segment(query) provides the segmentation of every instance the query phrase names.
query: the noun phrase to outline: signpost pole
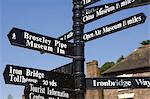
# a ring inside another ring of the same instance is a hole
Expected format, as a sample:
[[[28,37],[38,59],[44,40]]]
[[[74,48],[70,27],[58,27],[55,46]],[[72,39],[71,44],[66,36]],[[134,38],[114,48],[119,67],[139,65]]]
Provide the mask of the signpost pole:
[[[82,38],[84,26],[82,19],[83,7],[84,9],[82,0],[73,0],[73,26],[74,38],[74,42],[75,46],[74,49],[74,53],[75,57],[73,59],[74,72],[75,80],[75,85],[76,99],[84,99],[85,86],[85,82],[84,67],[84,42]]]

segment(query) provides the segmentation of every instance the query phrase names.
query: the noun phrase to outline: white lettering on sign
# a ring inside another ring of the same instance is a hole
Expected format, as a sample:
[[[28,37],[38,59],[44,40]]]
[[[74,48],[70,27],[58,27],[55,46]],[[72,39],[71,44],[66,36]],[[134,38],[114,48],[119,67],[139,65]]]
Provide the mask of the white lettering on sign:
[[[45,78],[43,77],[45,76],[44,73],[40,73],[38,70],[34,70],[26,69],[26,76],[33,77],[37,77],[39,79]]]
[[[51,40],[46,39],[45,37],[41,37],[35,36],[27,32],[24,32],[24,39],[38,42],[48,45],[51,45]]]
[[[58,39],[63,40],[68,40],[73,37],[73,33],[74,34],[72,31],[64,35],[60,38]]]
[[[45,87],[39,86],[40,87],[35,87],[34,84],[29,84],[30,88],[30,91],[33,92],[44,94],[45,94],[45,90],[46,92]]]
[[[112,11],[115,10],[115,6],[106,6],[106,4],[104,8],[100,8],[97,12],[96,10],[96,17],[103,15]]]
[[[68,98],[69,99],[69,94],[64,91],[56,91],[53,87],[51,90],[48,86],[47,89],[47,95],[58,96],[56,97],[64,98]]]
[[[83,0],[83,3],[84,5],[91,2],[91,0]]]
[[[119,23],[112,26],[110,26],[108,27],[109,26],[103,27],[103,33],[105,33],[116,30],[117,29],[122,27],[122,23]]]
[[[127,6],[128,5],[136,1],[137,0],[125,0],[121,2],[121,7]]]
[[[125,19],[119,22],[116,22],[112,24],[99,28],[92,31],[88,33],[85,33],[83,36],[83,40],[86,41],[97,38],[98,37],[100,37],[106,34],[115,32],[125,28],[126,27],[130,27],[130,25],[138,23],[142,21],[142,16],[135,16],[137,15],[130,17],[132,18]]]
[[[10,82],[17,83],[24,83],[28,82],[33,83],[37,83],[39,81],[37,79],[33,79],[19,75],[9,74],[10,80]]]
[[[141,16],[137,17],[135,15],[132,19],[128,20],[127,19],[127,23],[128,25],[136,23],[142,20]]]
[[[135,81],[137,84],[138,85],[147,86],[145,87],[150,87],[150,80],[140,79],[135,79]]]
[[[16,69],[15,69],[10,66],[9,71],[10,74],[13,74],[16,75],[14,74],[18,75],[22,75],[22,70]]]
[[[113,81],[109,80],[105,81],[101,81],[93,80],[92,84],[93,82],[93,87],[131,87],[132,83],[131,81],[117,80]]]
[[[29,99],[45,99],[44,96],[38,95],[40,94],[36,95],[32,92],[29,94]]]
[[[67,48],[67,44],[61,43],[61,41],[55,40],[55,42],[54,46],[59,47],[62,49],[66,49]]]
[[[53,47],[41,44],[36,43],[33,41],[27,40],[26,42],[26,46],[29,47],[34,48],[39,50],[50,51],[48,52],[53,52]]]
[[[83,17],[83,22],[90,21],[88,20],[94,19],[94,14],[90,14],[92,15],[87,15]]]
[[[50,81],[48,80],[42,80],[43,84],[43,85],[48,86],[57,87],[57,82],[55,82],[55,80]]]

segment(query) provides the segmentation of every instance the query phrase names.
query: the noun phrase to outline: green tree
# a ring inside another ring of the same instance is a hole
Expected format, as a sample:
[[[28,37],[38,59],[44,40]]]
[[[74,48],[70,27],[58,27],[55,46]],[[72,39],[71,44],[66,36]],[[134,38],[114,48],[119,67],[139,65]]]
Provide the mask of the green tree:
[[[150,40],[145,40],[141,42],[141,45],[146,45],[150,44]]]
[[[10,93],[8,96],[8,99],[13,99],[13,97]]]
[[[115,65],[116,64],[112,61],[113,62],[107,62],[103,64],[101,68],[101,72],[103,72]]]
[[[122,57],[118,58],[117,62],[115,63],[117,63],[124,59],[124,56],[120,56]]]

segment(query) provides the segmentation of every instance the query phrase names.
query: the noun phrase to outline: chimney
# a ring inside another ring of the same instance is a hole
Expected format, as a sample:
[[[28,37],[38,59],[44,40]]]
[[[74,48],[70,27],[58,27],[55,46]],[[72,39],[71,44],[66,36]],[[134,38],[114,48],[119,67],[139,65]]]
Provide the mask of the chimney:
[[[98,66],[98,61],[94,60],[90,62],[89,62],[85,65],[87,65],[87,71],[86,78],[100,78],[100,70]],[[102,89],[96,90],[90,90],[88,89],[86,90],[85,99],[103,99],[103,90]]]
[[[94,60],[92,61],[87,63],[87,73],[86,78],[99,78],[100,76],[100,70],[98,66],[98,61]]]

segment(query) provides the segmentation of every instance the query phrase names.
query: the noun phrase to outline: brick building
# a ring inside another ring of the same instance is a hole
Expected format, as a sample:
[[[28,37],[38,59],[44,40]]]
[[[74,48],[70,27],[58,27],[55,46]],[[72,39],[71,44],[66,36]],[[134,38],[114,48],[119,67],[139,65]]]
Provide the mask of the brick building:
[[[150,45],[146,45],[139,48],[132,53],[120,62],[118,63],[114,66],[103,73],[104,76],[114,76],[131,77],[150,77]],[[104,99],[110,99],[111,96],[111,99],[150,99],[150,88],[142,89],[142,88],[140,89],[114,89],[104,90]]]

